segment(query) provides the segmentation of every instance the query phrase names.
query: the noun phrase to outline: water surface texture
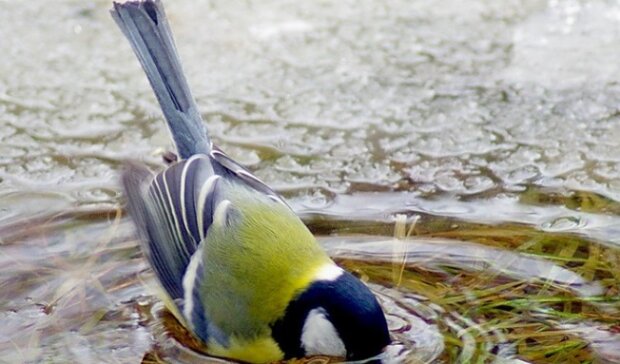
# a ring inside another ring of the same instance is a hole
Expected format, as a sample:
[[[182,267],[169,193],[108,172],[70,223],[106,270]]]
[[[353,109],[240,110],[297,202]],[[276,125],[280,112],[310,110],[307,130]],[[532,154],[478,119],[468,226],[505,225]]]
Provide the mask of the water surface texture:
[[[616,1],[533,0],[253,1],[168,1],[166,7],[188,78],[214,142],[286,197],[336,260],[369,282],[387,310],[395,343],[387,353],[395,361],[446,363],[456,362],[539,363],[619,362],[620,316],[620,4]],[[163,167],[161,153],[173,148],[157,104],[134,55],[108,14],[109,1],[39,1],[0,2],[0,359],[0,363],[55,363],[78,362],[135,363],[162,358],[190,363],[202,360],[163,333],[150,273],[136,245],[131,223],[123,214],[118,177],[124,160],[137,159],[156,169]]]

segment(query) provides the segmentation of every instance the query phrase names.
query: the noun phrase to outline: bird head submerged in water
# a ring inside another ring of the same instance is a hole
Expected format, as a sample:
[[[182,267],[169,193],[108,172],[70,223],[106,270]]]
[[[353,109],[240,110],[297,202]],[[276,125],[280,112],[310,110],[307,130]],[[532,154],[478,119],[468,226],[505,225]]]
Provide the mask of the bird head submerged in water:
[[[137,227],[143,250],[179,318],[195,336],[205,342],[210,354],[256,363],[313,355],[341,356],[351,360],[360,360],[379,355],[390,341],[385,317],[376,299],[367,287],[354,276],[338,267],[325,253],[302,222],[278,195],[249,172],[212,145],[183,73],[162,5],[158,0],[115,2],[111,14],[130,43],[142,66],[159,102],[181,159],[156,175],[138,164],[129,164],[122,179],[130,213]]]

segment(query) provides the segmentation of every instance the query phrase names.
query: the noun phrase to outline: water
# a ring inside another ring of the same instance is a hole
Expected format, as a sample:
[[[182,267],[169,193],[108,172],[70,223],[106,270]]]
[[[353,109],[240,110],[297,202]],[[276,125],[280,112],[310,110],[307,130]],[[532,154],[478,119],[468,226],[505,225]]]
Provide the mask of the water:
[[[336,260],[369,282],[386,310],[396,343],[388,350],[391,359],[406,357],[412,362],[617,362],[620,271],[620,63],[620,4],[613,1],[480,0],[437,2],[418,0],[313,2],[271,1],[168,1],[167,11],[190,82],[214,140],[227,152],[284,195]],[[0,3],[0,216],[0,362],[106,362],[137,363],[150,351],[170,360],[184,347],[165,335],[150,286],[152,277],[136,246],[130,221],[122,215],[118,176],[124,159],[138,159],[154,168],[162,168],[161,153],[172,148],[157,105],[133,54],[108,15],[109,2],[29,2]],[[396,214],[419,218],[407,242],[393,240]],[[182,351],[189,362],[195,353]]]

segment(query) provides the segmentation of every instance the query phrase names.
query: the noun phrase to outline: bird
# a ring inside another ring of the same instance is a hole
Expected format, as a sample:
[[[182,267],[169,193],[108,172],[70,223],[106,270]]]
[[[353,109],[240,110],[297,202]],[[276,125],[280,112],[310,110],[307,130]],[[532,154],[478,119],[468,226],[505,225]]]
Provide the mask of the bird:
[[[133,0],[113,3],[111,15],[129,42],[153,90],[173,139],[179,159],[161,171],[154,172],[137,162],[128,162],[120,177],[129,213],[135,226],[141,249],[162,288],[164,303],[194,336],[206,344],[207,354],[250,363],[261,363],[318,355],[337,356],[352,360],[381,357],[391,340],[385,315],[381,306],[367,285],[335,263],[322,248],[309,230],[281,196],[213,144],[184,74],[170,27],[161,0]]]

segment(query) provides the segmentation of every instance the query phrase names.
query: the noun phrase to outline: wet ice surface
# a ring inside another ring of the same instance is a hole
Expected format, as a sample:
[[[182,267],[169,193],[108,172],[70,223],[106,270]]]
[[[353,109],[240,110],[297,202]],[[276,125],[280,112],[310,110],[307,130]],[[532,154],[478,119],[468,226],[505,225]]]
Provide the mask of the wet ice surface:
[[[190,81],[215,140],[234,157],[256,169],[260,177],[291,196],[321,193],[328,195],[363,190],[408,190],[424,196],[445,193],[461,195],[520,190],[528,184],[592,191],[615,198],[618,192],[620,127],[618,109],[620,103],[619,70],[620,5],[609,2],[472,1],[465,5],[457,1],[438,7],[429,2],[351,2],[299,4],[292,2],[175,4],[168,11]],[[61,3],[52,7],[33,1],[28,4],[4,4],[0,68],[3,80],[0,90],[2,121],[0,160],[4,195],[42,190],[60,194],[46,196],[58,202],[83,204],[112,203],[117,200],[116,174],[123,159],[140,156],[148,159],[156,147],[171,147],[156,104],[137,62],[107,15],[108,4]],[[8,204],[3,215],[20,212],[18,204]]]
[[[620,183],[620,4],[611,1],[453,0],[445,2],[396,0],[388,2],[370,1],[306,2],[291,1],[207,2],[167,2],[167,11],[190,83],[214,140],[226,151],[290,199],[292,206],[308,219],[324,217],[337,220],[389,221],[395,213],[412,213],[484,224],[514,223],[528,226],[537,231],[581,235],[611,247],[618,246]],[[157,151],[172,147],[158,107],[133,54],[108,15],[109,2],[26,2],[0,3],[0,175],[0,221],[5,222],[67,210],[115,207],[120,200],[118,175],[124,159],[139,158],[155,168],[162,165]],[[2,309],[2,322],[13,322],[19,331],[21,314],[43,317],[36,305],[64,291],[56,269],[40,288],[13,297]],[[43,256],[31,255],[37,241],[30,236],[23,248],[2,249],[6,262],[13,262],[27,271],[56,255],[70,256],[68,244],[45,242]],[[532,191],[579,199],[581,191],[601,197],[603,208],[584,209],[585,204],[528,197]],[[102,310],[134,297],[139,287],[130,285],[110,302],[93,301]],[[1,349],[38,347],[7,334],[0,335]],[[0,287],[15,287],[12,264],[0,269]],[[103,340],[82,333],[66,340]],[[62,339],[44,354],[49,358],[63,345]],[[120,347],[118,361],[142,351],[127,353]],[[96,242],[80,238],[87,252]],[[148,339],[136,338],[138,349],[147,346]],[[129,330],[130,335],[145,335],[141,330]],[[585,337],[593,336],[594,330],[582,330]],[[86,231],[100,229],[87,223]],[[108,273],[102,264],[97,274]]]

